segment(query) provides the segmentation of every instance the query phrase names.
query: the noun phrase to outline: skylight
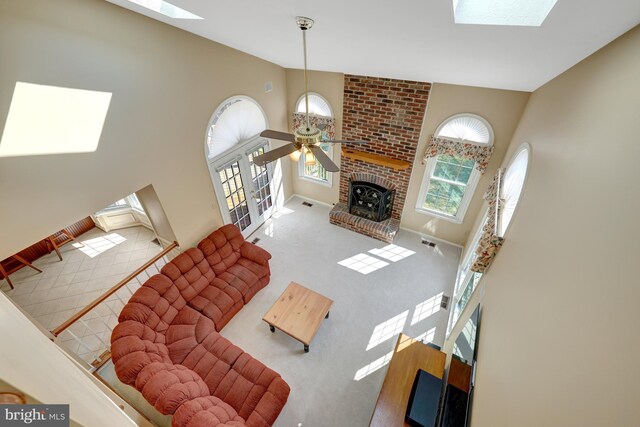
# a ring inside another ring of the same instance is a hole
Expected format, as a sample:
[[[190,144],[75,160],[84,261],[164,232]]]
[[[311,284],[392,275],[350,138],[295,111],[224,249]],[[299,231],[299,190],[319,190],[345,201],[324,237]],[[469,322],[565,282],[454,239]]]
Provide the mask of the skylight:
[[[22,156],[52,154],[94,152],[97,148],[112,95],[112,93],[17,82],[14,91],[0,145],[0,157]]]
[[[201,20],[205,18],[199,16],[178,7],[168,2],[161,0],[128,0],[131,2],[171,18],[180,19],[188,19]]]
[[[556,3],[557,0],[453,0],[454,18],[455,23],[462,24],[499,25],[510,26],[540,26],[544,21]]]

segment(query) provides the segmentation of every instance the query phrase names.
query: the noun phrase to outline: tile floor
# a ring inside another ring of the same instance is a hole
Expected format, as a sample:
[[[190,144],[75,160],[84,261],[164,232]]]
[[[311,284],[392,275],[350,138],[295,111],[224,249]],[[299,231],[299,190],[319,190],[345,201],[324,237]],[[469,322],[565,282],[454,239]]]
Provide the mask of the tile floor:
[[[0,281],[0,289],[45,329],[52,330],[162,250],[160,246],[152,241],[155,237],[154,232],[144,227],[140,226],[106,232],[96,228],[77,237],[79,243],[73,242],[61,247],[63,262],[53,252],[35,261],[34,265],[43,270],[42,274],[26,267],[16,272],[10,276],[15,288],[12,291],[4,279]],[[87,342],[81,346],[78,342],[71,349],[82,357],[102,339],[108,339],[108,331],[105,324],[115,324],[116,318],[114,312],[118,313],[132,292],[139,287],[139,283],[135,282],[129,285],[128,289],[122,289],[85,318],[85,324],[73,329],[75,335]],[[76,338],[68,334],[60,338],[69,343]],[[150,274],[156,272],[151,268]],[[104,337],[96,336],[103,333]]]

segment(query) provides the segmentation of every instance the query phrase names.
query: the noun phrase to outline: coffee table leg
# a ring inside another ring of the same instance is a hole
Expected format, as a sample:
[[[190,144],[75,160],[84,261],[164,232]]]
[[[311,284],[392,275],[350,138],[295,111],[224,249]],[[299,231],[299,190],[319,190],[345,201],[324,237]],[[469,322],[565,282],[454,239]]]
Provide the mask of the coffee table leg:
[[[308,353],[309,351],[309,347],[308,345],[304,345],[304,349],[305,353]]]
[[[326,317],[325,315],[325,319],[329,318],[329,313],[331,312],[327,312]]]
[[[270,330],[273,334],[275,331],[275,327],[273,325],[269,325],[270,329]]]

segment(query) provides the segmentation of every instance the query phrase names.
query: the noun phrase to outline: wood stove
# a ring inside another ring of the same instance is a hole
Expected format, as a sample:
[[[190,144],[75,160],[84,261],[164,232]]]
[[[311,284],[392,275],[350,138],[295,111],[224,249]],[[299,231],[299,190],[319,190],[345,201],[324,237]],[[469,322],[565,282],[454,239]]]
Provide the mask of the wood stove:
[[[362,217],[372,221],[381,222],[391,217],[395,194],[395,189],[391,190],[370,182],[360,181],[350,181],[349,186],[349,201],[348,208],[350,214]]]

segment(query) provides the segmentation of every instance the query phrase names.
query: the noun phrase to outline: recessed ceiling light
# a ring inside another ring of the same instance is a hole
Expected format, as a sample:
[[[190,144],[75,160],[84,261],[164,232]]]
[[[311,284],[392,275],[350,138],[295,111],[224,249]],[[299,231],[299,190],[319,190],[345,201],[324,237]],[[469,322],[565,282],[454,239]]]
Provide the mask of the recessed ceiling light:
[[[201,20],[205,18],[199,16],[178,7],[168,2],[161,0],[127,0],[136,4],[169,17],[177,19],[188,19]]]
[[[540,26],[544,21],[556,3],[556,0],[453,0],[454,18],[455,23],[462,24],[499,25],[512,26]]]

